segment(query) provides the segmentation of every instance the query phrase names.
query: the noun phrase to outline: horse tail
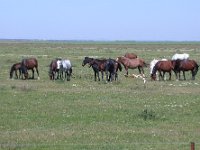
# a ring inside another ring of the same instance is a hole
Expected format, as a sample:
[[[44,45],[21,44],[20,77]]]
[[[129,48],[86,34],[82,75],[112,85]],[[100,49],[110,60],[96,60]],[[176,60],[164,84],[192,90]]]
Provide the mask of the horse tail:
[[[121,72],[122,70],[122,66],[119,62],[118,64],[118,67]]]
[[[13,76],[14,68],[14,66],[13,64],[10,70],[10,80]]]
[[[194,74],[196,75],[198,71],[199,65],[196,63],[194,70]]]

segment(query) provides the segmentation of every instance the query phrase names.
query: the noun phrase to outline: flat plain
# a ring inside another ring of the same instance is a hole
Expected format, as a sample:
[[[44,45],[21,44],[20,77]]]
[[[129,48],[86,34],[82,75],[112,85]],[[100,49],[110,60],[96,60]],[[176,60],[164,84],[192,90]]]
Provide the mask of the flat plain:
[[[119,80],[111,83],[106,83],[105,81],[95,82],[92,69],[87,66],[82,67],[82,62],[85,56],[100,58],[115,58],[123,55],[127,52],[133,52],[148,63],[155,58],[159,59],[164,58],[171,59],[172,55],[176,53],[186,53],[190,54],[190,59],[196,60],[200,65],[200,43],[196,42],[57,42],[35,41],[0,41],[0,114],[1,118],[0,125],[0,149],[42,149],[93,149],[111,149],[115,150],[119,149],[162,150],[176,149],[186,150],[190,149],[190,142],[195,142],[197,150],[200,146],[200,72],[197,73],[195,81],[191,80],[191,73],[187,71],[186,76],[187,80],[176,81],[174,74],[172,74],[172,80],[158,81],[151,81],[149,72],[149,68],[145,68],[146,82],[145,85],[141,79],[131,78],[124,77],[125,70],[119,73]],[[9,79],[9,73],[11,65],[28,57],[37,57],[39,64],[40,80],[35,79],[33,80]],[[50,61],[58,57],[66,58],[71,60],[73,67],[73,78],[69,82],[60,80],[50,81],[48,75]],[[130,70],[130,73],[138,74],[138,69]]]

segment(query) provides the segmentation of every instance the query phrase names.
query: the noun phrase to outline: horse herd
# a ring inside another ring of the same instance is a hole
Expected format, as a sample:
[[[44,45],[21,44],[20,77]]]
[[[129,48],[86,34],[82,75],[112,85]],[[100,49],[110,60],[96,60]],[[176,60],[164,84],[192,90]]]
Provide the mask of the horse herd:
[[[197,74],[199,66],[195,60],[189,60],[189,54],[183,53],[185,54],[175,54],[171,60],[163,59],[159,60],[154,58],[148,65],[143,59],[139,58],[136,54],[132,53],[126,53],[124,56],[118,57],[115,59],[98,59],[87,57],[84,58],[82,64],[83,68],[86,64],[93,69],[94,73],[94,81],[100,81],[100,77],[99,73],[101,73],[101,79],[104,80],[104,72],[106,76],[106,81],[112,81],[118,79],[118,70],[122,72],[122,67],[123,65],[126,72],[126,76],[128,76],[128,69],[133,69],[138,68],[139,74],[145,79],[144,71],[144,67],[148,67],[150,64],[150,71],[151,79],[154,80],[159,79],[164,80],[165,73],[168,72],[170,81],[171,79],[172,70],[175,74],[177,80],[180,80],[180,73],[182,70],[183,74],[184,80],[186,80],[185,71],[191,71],[193,81],[195,79],[195,75]],[[36,58],[28,58],[24,59],[20,62],[13,64],[10,70],[10,78],[14,78],[13,77],[14,72],[16,78],[27,79],[31,78],[34,79],[34,75],[35,69],[39,80],[38,62]],[[70,60],[66,59],[57,58],[57,59],[51,61],[49,68],[49,76],[50,80],[54,80],[59,79],[70,81],[70,78],[72,74],[72,66]],[[33,76],[29,77],[28,70],[32,70],[32,75]],[[19,76],[18,74],[19,71]]]

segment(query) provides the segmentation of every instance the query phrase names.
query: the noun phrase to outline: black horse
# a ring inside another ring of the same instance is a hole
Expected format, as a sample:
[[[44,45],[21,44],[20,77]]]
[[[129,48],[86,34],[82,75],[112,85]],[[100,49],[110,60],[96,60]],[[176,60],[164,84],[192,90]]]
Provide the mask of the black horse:
[[[106,62],[105,68],[106,76],[106,80],[109,81],[113,81],[115,78],[115,82],[118,78],[118,73],[117,75],[118,68],[121,72],[122,71],[122,67],[121,64],[116,61],[116,60],[109,58]]]
[[[104,72],[108,71],[107,72],[107,73],[111,71],[112,72],[113,72],[111,68],[111,62],[112,62],[114,67],[113,68],[115,67],[115,69],[114,69],[116,73],[114,73],[115,77],[115,81],[117,78],[117,74],[118,68],[121,72],[122,68],[121,64],[116,61],[113,59],[97,59],[86,57],[85,57],[83,61],[82,66],[86,66],[84,65],[89,64],[89,67],[92,67],[94,72],[94,80],[96,81],[98,77],[98,81],[100,81],[99,72],[101,72],[102,76],[102,80],[104,80]],[[108,78],[108,76],[106,77],[107,81],[110,80],[111,76],[110,77],[111,73]],[[106,66],[107,64],[107,68]]]

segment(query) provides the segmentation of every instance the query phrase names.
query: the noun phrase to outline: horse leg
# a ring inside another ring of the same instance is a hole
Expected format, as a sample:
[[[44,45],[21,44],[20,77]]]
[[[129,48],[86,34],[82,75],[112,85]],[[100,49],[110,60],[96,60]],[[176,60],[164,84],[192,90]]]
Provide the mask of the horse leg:
[[[139,67],[138,66],[139,74],[141,74],[141,68]]]
[[[101,71],[102,77],[102,82],[104,79],[104,75],[103,71]]]
[[[126,69],[126,74],[128,77],[128,68],[126,66],[125,71]]]
[[[184,80],[186,80],[185,73],[185,71],[183,71]]]
[[[15,75],[18,80],[17,70],[15,70]]]
[[[192,75],[192,80],[195,80],[195,71],[193,70],[191,71]]]
[[[169,73],[169,80],[171,80],[171,70]]]
[[[38,77],[39,80],[39,72],[38,67],[36,67],[36,70]]]
[[[34,69],[32,69],[32,79],[34,79]]]
[[[160,70],[159,73],[159,80],[162,79],[162,74]]]
[[[167,72],[163,71],[162,79],[164,82],[165,73]]]

